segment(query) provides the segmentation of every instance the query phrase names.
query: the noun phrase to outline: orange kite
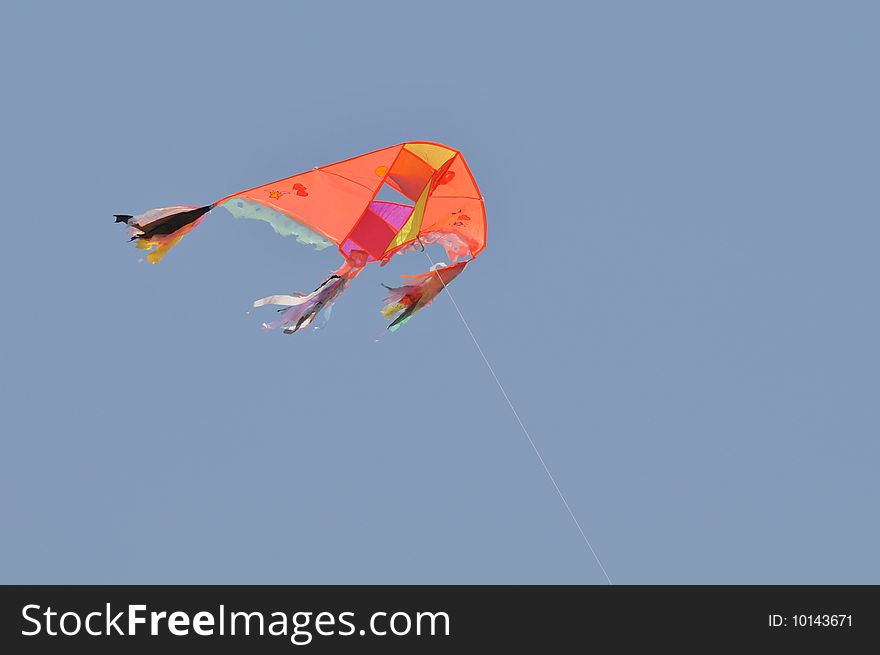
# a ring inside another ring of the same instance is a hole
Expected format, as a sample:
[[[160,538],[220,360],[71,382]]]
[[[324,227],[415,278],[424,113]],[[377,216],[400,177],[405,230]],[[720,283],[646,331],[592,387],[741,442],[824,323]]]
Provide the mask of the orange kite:
[[[266,329],[281,328],[287,335],[309,326],[323,309],[328,309],[369,262],[387,263],[393,255],[435,244],[442,246],[452,263],[434,265],[429,272],[411,278],[413,283],[390,289],[381,313],[392,321],[387,329],[396,330],[429,303],[486,247],[486,218],[483,199],[462,154],[449,146],[428,142],[409,142],[378,150],[224,197],[203,207],[179,206],[151,210],[138,216],[115,215],[116,221],[128,224],[137,247],[149,251],[146,259],[155,264],[212,210],[222,206],[238,218],[264,220],[279,234],[320,249],[336,244],[345,262],[313,292],[271,296],[255,301],[253,306],[277,305],[281,316],[276,321],[262,324]],[[410,202],[394,202],[376,199],[383,189],[392,189]]]

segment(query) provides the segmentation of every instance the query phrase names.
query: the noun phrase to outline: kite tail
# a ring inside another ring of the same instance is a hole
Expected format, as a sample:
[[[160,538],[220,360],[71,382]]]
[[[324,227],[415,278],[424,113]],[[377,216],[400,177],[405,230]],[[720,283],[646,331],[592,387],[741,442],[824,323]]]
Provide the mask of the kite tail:
[[[285,334],[291,334],[309,326],[318,319],[320,312],[327,310],[323,315],[324,321],[328,318],[333,304],[344,291],[349,287],[350,283],[361,271],[366,262],[366,257],[359,257],[356,250],[354,256],[347,257],[345,263],[311,293],[307,294],[296,292],[290,295],[273,295],[258,300],[253,303],[254,308],[272,304],[281,307],[278,312],[282,313],[277,320],[262,324],[263,329],[282,329]]]
[[[131,239],[139,249],[150,251],[146,258],[149,262],[155,264],[190,231],[197,226],[205,214],[215,206],[213,205],[199,207],[187,206],[179,206],[154,209],[136,216],[122,214],[114,216],[116,223],[124,223],[131,228]]]
[[[456,277],[464,270],[467,261],[449,266],[442,264],[437,264],[427,273],[417,276],[410,276],[419,282],[394,288],[386,287],[389,291],[385,299],[385,306],[380,310],[383,316],[387,319],[397,315],[388,327],[388,331],[395,331],[411,319],[414,314],[423,308],[429,306],[441,291]]]
[[[269,305],[281,306],[278,310],[281,314],[277,320],[261,324],[264,329],[276,329],[281,328],[285,334],[291,334],[307,327],[312,324],[322,310],[329,310],[334,302],[349,287],[350,279],[334,274],[322,283],[316,290],[309,294],[295,293],[291,295],[273,295],[258,300],[253,303],[254,308]]]

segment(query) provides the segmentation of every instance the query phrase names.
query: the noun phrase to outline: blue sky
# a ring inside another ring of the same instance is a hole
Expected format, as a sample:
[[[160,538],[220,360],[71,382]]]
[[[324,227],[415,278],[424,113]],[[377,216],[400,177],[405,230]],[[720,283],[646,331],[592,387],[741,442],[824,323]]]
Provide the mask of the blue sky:
[[[877,193],[880,97],[876,83],[878,9],[871,3],[543,3],[498,9],[488,3],[86,3],[30,3],[6,9],[2,169],[5,189],[0,487],[0,581],[118,583],[597,583],[605,581],[446,297],[397,333],[382,337],[381,285],[426,270],[425,258],[413,254],[362,275],[337,304],[327,329],[289,337],[263,332],[245,310],[257,296],[314,287],[339,260],[280,238],[267,227],[215,212],[158,266],[142,263],[111,216],[169,205],[206,203],[240,189],[405,140],[436,140],[462,149],[487,200],[489,247],[451,289],[614,583],[880,583],[878,344]]]

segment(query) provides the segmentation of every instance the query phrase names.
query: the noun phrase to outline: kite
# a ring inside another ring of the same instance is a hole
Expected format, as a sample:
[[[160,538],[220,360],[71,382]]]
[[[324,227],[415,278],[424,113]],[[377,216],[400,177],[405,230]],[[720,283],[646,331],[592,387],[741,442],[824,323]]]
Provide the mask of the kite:
[[[368,263],[377,262],[383,267],[396,254],[424,249],[426,245],[439,244],[452,263],[433,264],[427,273],[408,277],[410,282],[399,287],[389,288],[381,314],[391,321],[387,328],[394,332],[430,303],[486,246],[486,217],[483,199],[462,153],[448,146],[430,142],[408,142],[371,152],[233,194],[206,206],[176,206],[150,210],[139,215],[115,214],[116,221],[131,227],[131,239],[138,248],[148,251],[147,260],[155,265],[214,208],[223,207],[236,218],[265,221],[279,234],[320,250],[336,245],[344,260],[341,266],[312,292],[271,295],[253,302],[255,308],[271,305],[278,307],[279,319],[262,324],[265,329],[281,328],[288,335],[312,325],[321,310],[326,318],[332,305]],[[409,202],[395,202],[377,199],[382,191],[390,189]]]

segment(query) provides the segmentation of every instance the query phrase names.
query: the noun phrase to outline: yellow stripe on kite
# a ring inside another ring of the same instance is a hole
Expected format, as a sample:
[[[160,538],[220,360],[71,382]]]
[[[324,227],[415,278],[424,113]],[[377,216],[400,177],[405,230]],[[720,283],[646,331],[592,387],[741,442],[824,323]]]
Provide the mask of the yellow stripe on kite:
[[[421,226],[431,185],[430,180],[421,193],[408,220],[396,235],[387,248],[385,252],[387,253],[392,250],[403,244],[413,240],[417,237]]]

